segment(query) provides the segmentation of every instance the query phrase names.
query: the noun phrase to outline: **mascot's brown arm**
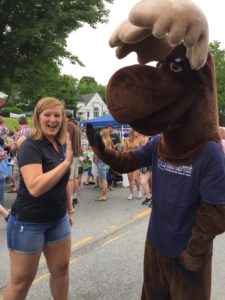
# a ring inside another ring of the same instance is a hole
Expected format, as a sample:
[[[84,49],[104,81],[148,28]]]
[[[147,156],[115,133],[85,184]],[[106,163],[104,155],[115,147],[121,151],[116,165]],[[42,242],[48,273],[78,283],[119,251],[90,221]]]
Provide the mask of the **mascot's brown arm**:
[[[93,150],[97,156],[114,170],[120,173],[128,173],[136,170],[140,168],[141,167],[135,159],[135,158],[132,152],[122,152],[110,150],[105,150],[104,152],[100,152],[96,149],[93,148]]]
[[[201,267],[204,262],[208,259],[212,250],[213,240],[217,235],[223,233],[225,230],[225,205],[219,205],[201,204],[197,213],[197,217],[196,224],[192,231],[192,234],[189,240],[187,249],[181,253],[180,259],[185,268],[192,271],[198,271]]]
[[[140,167],[134,156],[132,152],[120,152],[113,150],[107,150],[103,141],[100,134],[96,131],[92,125],[92,124],[88,123],[86,127],[86,134],[90,145],[91,145],[94,152],[97,156],[97,157],[103,161],[108,165],[114,170],[120,173],[127,173],[131,172],[140,168]]]

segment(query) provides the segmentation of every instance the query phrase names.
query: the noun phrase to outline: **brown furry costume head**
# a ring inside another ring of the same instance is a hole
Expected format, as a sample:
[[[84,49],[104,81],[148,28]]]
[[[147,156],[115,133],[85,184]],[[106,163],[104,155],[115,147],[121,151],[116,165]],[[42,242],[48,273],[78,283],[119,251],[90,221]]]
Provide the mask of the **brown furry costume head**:
[[[220,138],[218,123],[218,117],[214,62],[212,57],[208,52],[208,27],[205,17],[198,7],[188,0],[142,0],[130,11],[129,20],[120,25],[111,38],[110,45],[117,48],[117,57],[122,58],[133,51],[137,52],[138,59],[141,64],[124,68],[116,72],[109,81],[107,89],[107,102],[110,112],[117,121],[126,123],[139,132],[146,135],[154,135],[162,132],[162,137],[158,147],[159,155],[166,160],[178,164],[190,163],[198,154],[207,141],[213,139],[219,142]],[[143,64],[152,61],[161,61],[158,68],[148,66]]]

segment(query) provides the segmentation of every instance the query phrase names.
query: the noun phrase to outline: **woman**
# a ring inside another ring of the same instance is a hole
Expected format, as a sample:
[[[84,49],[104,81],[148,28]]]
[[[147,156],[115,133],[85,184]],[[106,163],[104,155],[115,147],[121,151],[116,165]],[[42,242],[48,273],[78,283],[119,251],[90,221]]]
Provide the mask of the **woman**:
[[[107,194],[108,190],[107,175],[109,168],[109,166],[107,165],[102,161],[98,159],[97,162],[98,176],[101,183],[102,191],[98,196],[97,195],[96,201],[106,201],[108,198]],[[105,128],[100,131],[100,134],[105,145],[106,149],[114,149],[114,146],[109,133],[108,129]]]
[[[3,295],[3,299],[25,299],[37,271],[41,254],[44,254],[50,274],[50,282],[51,292],[54,299],[60,299],[64,300],[68,299],[68,268],[71,250],[70,227],[69,223],[73,225],[73,218],[74,210],[66,189],[70,171],[70,166],[72,159],[72,151],[64,115],[64,108],[62,103],[58,99],[47,97],[41,99],[37,104],[33,116],[33,128],[29,138],[23,142],[19,149],[18,162],[21,174],[17,197],[12,207],[7,226],[7,239],[10,257],[11,273],[11,279]]]
[[[140,183],[139,170],[136,170],[136,171],[128,173],[129,189],[130,192],[128,196],[128,200],[132,200],[134,196],[134,184],[136,185],[137,191],[137,198],[140,199],[142,198],[142,194],[140,188]],[[128,137],[125,138],[124,147],[124,151],[132,151],[142,146],[142,142],[143,142],[138,133],[132,129],[131,130],[128,136]]]

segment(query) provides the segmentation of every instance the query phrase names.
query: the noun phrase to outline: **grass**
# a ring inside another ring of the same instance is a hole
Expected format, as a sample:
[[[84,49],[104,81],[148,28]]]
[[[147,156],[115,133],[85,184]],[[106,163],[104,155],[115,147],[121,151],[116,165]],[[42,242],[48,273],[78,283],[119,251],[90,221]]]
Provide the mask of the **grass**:
[[[14,131],[15,130],[15,126],[18,125],[18,119],[16,118],[8,117],[4,117],[5,123],[4,125],[11,131]],[[32,119],[31,117],[27,117],[28,124],[31,128],[32,124]]]

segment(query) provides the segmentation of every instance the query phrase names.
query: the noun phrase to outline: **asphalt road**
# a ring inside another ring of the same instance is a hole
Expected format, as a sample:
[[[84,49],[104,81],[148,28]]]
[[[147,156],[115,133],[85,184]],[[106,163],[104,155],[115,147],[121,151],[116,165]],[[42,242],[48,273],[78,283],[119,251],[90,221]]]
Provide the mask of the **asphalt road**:
[[[135,199],[130,201],[126,199],[128,191],[120,185],[109,193],[109,200],[105,202],[96,202],[94,200],[99,191],[93,188],[93,186],[88,186],[79,194],[79,203],[76,207],[75,220],[75,224],[72,229],[72,253],[70,265],[70,300],[136,300],[140,299],[142,280],[143,256],[145,237],[150,213],[150,209],[141,205],[141,200]],[[225,300],[225,290],[224,286],[225,278],[225,235],[223,234],[215,239],[213,267],[212,300]],[[38,273],[34,282],[29,292],[27,299],[33,300],[40,299],[46,300],[51,299],[48,282],[49,276],[44,259],[41,259]],[[6,284],[9,276],[9,263],[6,242],[4,221],[1,217],[0,224],[0,255],[1,259],[0,270],[0,296]],[[6,194],[6,204],[9,208],[16,194]]]

